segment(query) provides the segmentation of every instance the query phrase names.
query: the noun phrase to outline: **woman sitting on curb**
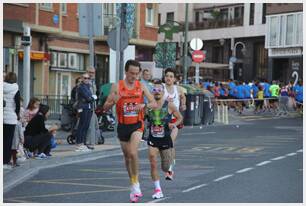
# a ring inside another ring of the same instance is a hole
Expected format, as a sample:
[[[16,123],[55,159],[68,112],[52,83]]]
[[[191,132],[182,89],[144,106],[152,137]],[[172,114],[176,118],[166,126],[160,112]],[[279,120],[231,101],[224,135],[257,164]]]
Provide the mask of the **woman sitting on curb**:
[[[54,135],[57,129],[57,126],[53,126],[48,130],[45,126],[45,121],[47,118],[49,114],[49,106],[41,104],[38,112],[31,120],[26,127],[24,134],[25,138],[24,147],[26,148],[32,153],[36,150],[38,150],[38,154],[36,158],[39,159],[44,159],[48,157],[46,156],[51,156],[50,152],[51,150],[51,139]]]

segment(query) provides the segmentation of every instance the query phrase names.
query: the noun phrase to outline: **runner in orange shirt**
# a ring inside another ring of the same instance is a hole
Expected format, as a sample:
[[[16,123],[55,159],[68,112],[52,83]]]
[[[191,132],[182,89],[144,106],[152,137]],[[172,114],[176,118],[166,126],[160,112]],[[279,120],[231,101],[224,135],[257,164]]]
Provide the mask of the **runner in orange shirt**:
[[[131,202],[137,202],[142,195],[138,178],[139,173],[138,152],[139,143],[141,141],[144,129],[144,109],[147,105],[148,108],[153,108],[157,107],[156,101],[145,86],[137,80],[139,74],[141,70],[139,62],[132,60],[128,60],[125,65],[125,79],[113,84],[109,95],[103,107],[105,110],[109,110],[112,106],[116,104],[116,110],[118,122],[117,132],[123,154],[125,159],[125,163],[131,183],[131,187],[130,198]],[[148,105],[144,104],[144,96],[146,96],[148,100]]]

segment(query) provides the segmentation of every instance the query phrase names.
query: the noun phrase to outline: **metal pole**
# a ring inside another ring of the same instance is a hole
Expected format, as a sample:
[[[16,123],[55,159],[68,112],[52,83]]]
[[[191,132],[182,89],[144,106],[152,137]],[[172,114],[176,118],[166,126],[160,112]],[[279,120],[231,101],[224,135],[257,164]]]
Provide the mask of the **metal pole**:
[[[183,77],[184,84],[187,84],[187,51],[188,35],[188,3],[186,3],[185,6],[185,30],[184,34],[185,32],[184,47],[184,56],[183,60],[184,64],[184,79]]]
[[[126,3],[123,3],[121,7],[121,28],[125,28],[126,16]],[[119,70],[120,68],[119,73],[119,79],[123,79],[123,70],[124,64],[123,66],[124,62],[124,49],[122,52],[120,49],[120,65]],[[120,45],[121,43],[121,37],[120,39]]]
[[[119,79],[120,67],[120,24],[117,24],[116,27],[116,82],[118,82],[120,78]]]
[[[89,47],[90,57],[89,55],[90,61],[90,66],[93,67],[94,67],[94,47],[93,30],[93,5],[94,4],[90,3],[88,5],[87,3],[88,16],[89,14],[88,23],[89,40]]]
[[[31,45],[27,45],[25,46],[24,47],[23,68],[23,92],[24,104],[25,106],[28,105],[30,98],[30,81],[31,83],[30,76],[30,55]],[[31,32],[30,27],[26,26],[24,28],[24,36],[31,36]]]
[[[196,84],[200,83],[199,82],[199,63],[196,63],[196,77],[195,81],[196,79]]]

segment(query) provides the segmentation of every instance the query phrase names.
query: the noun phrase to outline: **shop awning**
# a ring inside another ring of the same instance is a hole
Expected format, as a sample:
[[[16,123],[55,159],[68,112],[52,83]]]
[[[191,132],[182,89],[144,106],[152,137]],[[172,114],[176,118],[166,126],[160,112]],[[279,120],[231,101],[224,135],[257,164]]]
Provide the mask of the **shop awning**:
[[[206,62],[201,62],[199,66],[200,66],[200,68],[216,69],[229,69],[229,65],[227,64],[214,63]],[[182,66],[180,61],[178,59],[176,62],[177,67],[178,66]],[[196,63],[194,62],[192,62],[191,67],[196,67]]]

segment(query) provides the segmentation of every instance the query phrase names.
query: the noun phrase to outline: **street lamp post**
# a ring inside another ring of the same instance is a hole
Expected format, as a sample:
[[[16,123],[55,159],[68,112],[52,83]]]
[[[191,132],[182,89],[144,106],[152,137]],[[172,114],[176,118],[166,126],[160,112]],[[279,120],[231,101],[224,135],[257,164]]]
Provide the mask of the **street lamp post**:
[[[242,47],[242,52],[245,53],[246,47],[244,43],[239,41],[240,42],[236,42],[234,45],[233,50],[232,48],[233,54],[231,58],[229,63],[230,75],[230,79],[234,79],[234,64],[236,60],[236,47],[240,44],[241,44],[243,48]]]

